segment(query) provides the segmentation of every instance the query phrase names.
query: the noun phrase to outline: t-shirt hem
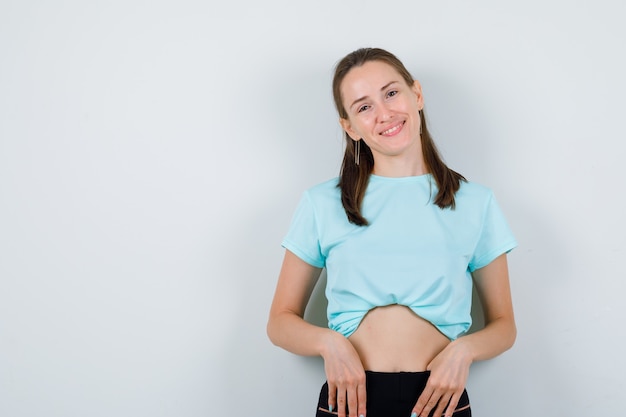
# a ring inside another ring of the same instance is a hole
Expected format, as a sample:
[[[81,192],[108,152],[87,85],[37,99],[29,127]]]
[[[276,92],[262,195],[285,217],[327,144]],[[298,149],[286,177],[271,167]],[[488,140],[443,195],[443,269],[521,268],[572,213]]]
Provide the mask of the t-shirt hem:
[[[488,265],[499,256],[503,254],[511,252],[518,245],[516,241],[512,241],[495,249],[491,251],[487,254],[483,256],[476,262],[472,264],[469,269],[471,273]]]
[[[305,262],[317,268],[322,268],[325,266],[323,262],[318,262],[317,260],[306,254],[306,252],[301,249],[296,245],[289,241],[286,240],[282,242],[281,246],[295,254],[299,258]]]

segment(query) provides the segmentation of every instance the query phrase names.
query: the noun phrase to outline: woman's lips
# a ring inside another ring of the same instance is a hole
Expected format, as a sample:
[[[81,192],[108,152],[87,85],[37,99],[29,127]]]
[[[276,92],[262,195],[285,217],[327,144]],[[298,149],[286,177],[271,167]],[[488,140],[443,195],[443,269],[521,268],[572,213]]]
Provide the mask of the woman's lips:
[[[388,136],[393,136],[398,133],[402,128],[405,122],[403,121],[381,132],[380,135],[390,137]]]

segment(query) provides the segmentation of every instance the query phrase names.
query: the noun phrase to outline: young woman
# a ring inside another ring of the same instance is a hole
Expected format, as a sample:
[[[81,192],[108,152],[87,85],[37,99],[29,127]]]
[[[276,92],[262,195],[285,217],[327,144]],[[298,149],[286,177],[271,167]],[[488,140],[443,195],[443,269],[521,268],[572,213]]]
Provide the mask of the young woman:
[[[303,195],[283,244],[286,251],[268,321],[268,334],[273,343],[299,355],[319,355],[324,359],[326,378],[319,397],[317,416],[382,417],[472,416],[465,387],[471,362],[494,357],[511,347],[516,335],[506,256],[517,244],[490,190],[467,180],[444,164],[426,128],[421,86],[394,55],[382,49],[366,48],[352,52],[338,63],[333,82],[334,100],[347,141],[340,177],[313,187]],[[305,308],[322,269],[326,267],[329,329],[317,327],[302,320]],[[472,280],[483,303],[485,327],[466,336],[471,323]]]

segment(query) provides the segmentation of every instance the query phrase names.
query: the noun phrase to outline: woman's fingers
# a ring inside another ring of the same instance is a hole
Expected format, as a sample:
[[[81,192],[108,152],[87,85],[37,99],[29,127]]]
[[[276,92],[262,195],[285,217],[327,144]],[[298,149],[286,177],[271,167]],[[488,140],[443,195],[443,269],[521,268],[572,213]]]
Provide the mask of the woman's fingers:
[[[338,416],[341,417],[346,417],[346,398],[347,394],[345,390],[340,388],[337,393],[337,408]]]
[[[366,408],[366,399],[365,378],[364,374],[355,380],[356,384],[352,384],[348,387],[347,394],[348,409],[349,413],[349,417],[361,417],[365,416]]]
[[[327,382],[328,386],[328,407],[329,411],[337,410],[337,387],[329,381]]]
[[[358,416],[361,417],[366,415],[366,384],[364,379],[363,381],[357,388],[357,392],[358,406],[357,408],[358,412]]]
[[[442,395],[438,400],[436,406],[434,414],[433,412],[433,417],[441,417],[449,402],[450,396],[448,395]],[[426,414],[427,416],[430,414]]]
[[[428,416],[432,408],[436,403],[432,406],[429,406],[429,402],[433,396],[434,391],[431,387],[427,385],[419,397],[417,402],[414,407],[412,412],[411,417],[420,417],[424,415]]]
[[[360,417],[360,415],[365,415],[365,371],[358,355],[356,351],[352,345],[344,336],[337,333],[330,333],[324,352],[323,356],[325,363],[325,368],[329,390],[329,404],[337,413],[339,417]],[[345,412],[347,407],[348,413]]]
[[[452,416],[456,409],[461,397],[462,393],[461,394],[455,393],[450,400],[446,409],[444,416],[447,417],[452,417]]]
[[[328,402],[329,410],[337,413],[339,417],[361,417],[366,415],[366,388],[364,379],[359,378],[355,383],[351,383],[345,384],[341,383],[336,385],[328,382],[329,387]]]
[[[351,386],[348,390],[347,395],[348,409],[349,413],[349,417],[357,417],[358,400],[357,395],[357,387],[355,386]]]
[[[451,416],[457,405],[463,389],[459,392],[446,389],[436,389],[427,386],[420,396],[413,410],[412,417],[426,417],[431,416],[432,411],[432,417],[439,417],[444,416],[444,410],[445,412],[445,417]]]

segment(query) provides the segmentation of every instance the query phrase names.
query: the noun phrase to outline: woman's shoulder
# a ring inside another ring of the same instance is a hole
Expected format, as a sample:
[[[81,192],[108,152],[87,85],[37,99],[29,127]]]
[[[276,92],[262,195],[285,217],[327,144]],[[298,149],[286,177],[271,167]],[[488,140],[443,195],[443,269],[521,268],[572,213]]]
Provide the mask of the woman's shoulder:
[[[487,201],[493,197],[493,193],[492,189],[480,183],[475,182],[467,180],[469,181],[461,181],[460,187],[455,196],[456,201],[464,201],[477,203],[481,203]]]
[[[491,192],[491,189],[487,186],[481,183],[479,183],[469,180],[464,180],[466,181],[461,181],[460,185],[460,190],[466,193],[475,194],[487,194]]]
[[[338,185],[339,178],[332,178],[309,188],[304,192],[301,204],[308,206],[315,214],[319,220],[344,216],[345,215],[341,200],[341,191]]]
[[[335,198],[340,195],[340,190],[338,186],[339,182],[339,178],[335,177],[310,187],[304,192],[309,195],[309,197],[316,199]]]

